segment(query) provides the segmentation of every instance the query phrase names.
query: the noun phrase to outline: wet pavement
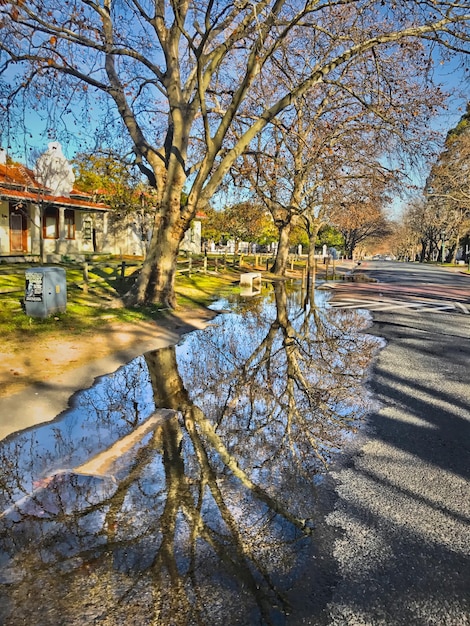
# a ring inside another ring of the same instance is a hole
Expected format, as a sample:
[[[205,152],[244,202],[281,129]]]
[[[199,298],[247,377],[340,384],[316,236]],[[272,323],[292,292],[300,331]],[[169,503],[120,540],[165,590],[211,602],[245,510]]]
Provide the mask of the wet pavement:
[[[325,293],[307,298],[298,285],[282,282],[263,288],[261,296],[218,303],[224,311],[206,329],[188,334],[180,344],[145,353],[77,395],[73,407],[51,422],[11,434],[0,443],[0,623],[6,626],[108,625],[275,624],[321,623],[332,584],[329,560],[324,558],[324,534],[330,532],[321,522],[329,464],[353,438],[363,419],[374,407],[364,385],[369,366],[384,342],[365,333],[371,319],[362,311],[343,311],[327,307]]]

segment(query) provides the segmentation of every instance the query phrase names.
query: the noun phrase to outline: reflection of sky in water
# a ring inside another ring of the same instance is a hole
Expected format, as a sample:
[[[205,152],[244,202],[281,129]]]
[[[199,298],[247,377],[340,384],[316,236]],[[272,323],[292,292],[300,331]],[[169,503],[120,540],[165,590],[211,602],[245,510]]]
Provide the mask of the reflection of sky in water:
[[[152,396],[147,369],[143,358],[139,357],[113,374],[99,379],[92,388],[77,395],[73,408],[69,409],[56,421],[42,425],[14,435],[0,443],[0,458],[3,468],[10,468],[13,458],[15,470],[22,475],[18,481],[15,473],[11,483],[8,471],[2,478],[4,482],[0,491],[0,507],[4,508],[6,502],[31,490],[31,486],[54,471],[72,468],[112,444],[115,440],[131,431],[140,421],[148,417],[153,410]]]
[[[294,590],[315,551],[316,485],[333,452],[353,432],[369,405],[361,381],[379,342],[363,333],[368,319],[361,313],[327,309],[324,294],[317,294],[315,308],[304,303],[302,293],[279,284],[262,297],[220,302],[216,307],[235,311],[218,316],[206,330],[189,333],[178,347],[159,350],[138,358],[79,394],[75,405],[56,421],[9,437],[0,444],[1,475],[0,492],[0,583],[6,584],[0,598],[0,619],[10,623],[55,624],[65,610],[69,624],[83,624],[106,618],[113,623],[151,624],[222,623],[229,615],[230,623],[282,623],[288,608],[287,589]],[[101,472],[82,464],[129,439],[130,443],[106,459]],[[151,415],[161,407],[176,411],[153,424]],[[60,591],[66,573],[67,595],[62,602]]]

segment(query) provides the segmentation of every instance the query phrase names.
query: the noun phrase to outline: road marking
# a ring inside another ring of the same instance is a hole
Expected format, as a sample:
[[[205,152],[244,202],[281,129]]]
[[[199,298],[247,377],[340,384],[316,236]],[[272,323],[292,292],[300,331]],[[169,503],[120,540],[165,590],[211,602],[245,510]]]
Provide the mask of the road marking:
[[[470,315],[470,310],[465,304],[458,302],[445,302],[436,300],[432,301],[413,301],[407,302],[395,300],[382,300],[346,298],[332,301],[328,303],[330,307],[334,308],[353,309],[365,308],[369,310],[380,312],[407,309],[421,313],[430,312],[456,312]]]
[[[462,303],[458,302],[455,303],[456,306],[461,308],[464,313],[468,315],[470,312],[468,308],[468,306],[466,306]]]

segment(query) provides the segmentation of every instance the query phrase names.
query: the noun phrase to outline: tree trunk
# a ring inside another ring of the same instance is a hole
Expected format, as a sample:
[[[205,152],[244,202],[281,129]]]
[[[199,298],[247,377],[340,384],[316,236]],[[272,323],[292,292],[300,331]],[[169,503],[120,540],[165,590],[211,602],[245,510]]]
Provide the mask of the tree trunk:
[[[278,226],[279,236],[279,240],[277,252],[275,260],[271,270],[274,273],[281,276],[285,275],[287,268],[289,248],[289,238],[292,226],[292,222],[287,223],[282,223]]]
[[[426,244],[425,240],[421,240],[421,244],[420,259],[419,258],[421,264],[422,263],[426,260]]]
[[[355,241],[351,239],[349,239],[345,245],[345,252],[348,259],[353,260],[354,256],[354,251],[356,247]]]
[[[453,248],[452,257],[452,263],[456,265],[457,259],[457,255],[459,248],[459,244],[461,236],[461,233],[460,224],[457,228],[457,230],[455,238],[455,247]]]
[[[348,259],[352,259],[351,239],[348,233],[346,232],[341,231],[342,237],[343,235],[344,245],[344,249],[345,257]]]
[[[127,305],[158,304],[172,308],[176,307],[175,284],[175,279],[179,246],[184,236],[185,228],[189,223],[183,222],[180,216],[180,203],[178,200],[177,206],[170,207],[163,215],[158,214],[155,219],[154,228],[148,251],[136,283],[124,298]]]

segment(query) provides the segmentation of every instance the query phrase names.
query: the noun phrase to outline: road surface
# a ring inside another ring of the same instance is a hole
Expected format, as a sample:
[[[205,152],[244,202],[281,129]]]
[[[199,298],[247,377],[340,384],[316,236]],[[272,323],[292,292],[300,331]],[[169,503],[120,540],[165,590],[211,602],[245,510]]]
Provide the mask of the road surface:
[[[336,577],[324,615],[329,626],[359,625],[462,626],[470,623],[470,345],[470,277],[439,268],[390,262],[363,263],[359,269],[379,282],[341,285],[335,290],[333,305],[372,309],[374,322],[370,332],[386,339],[388,346],[380,352],[371,372],[370,389],[380,404],[372,415],[360,440],[333,473],[337,498],[334,508],[327,516],[327,525],[337,532],[330,555],[336,567]],[[302,623],[324,623],[318,616]]]

